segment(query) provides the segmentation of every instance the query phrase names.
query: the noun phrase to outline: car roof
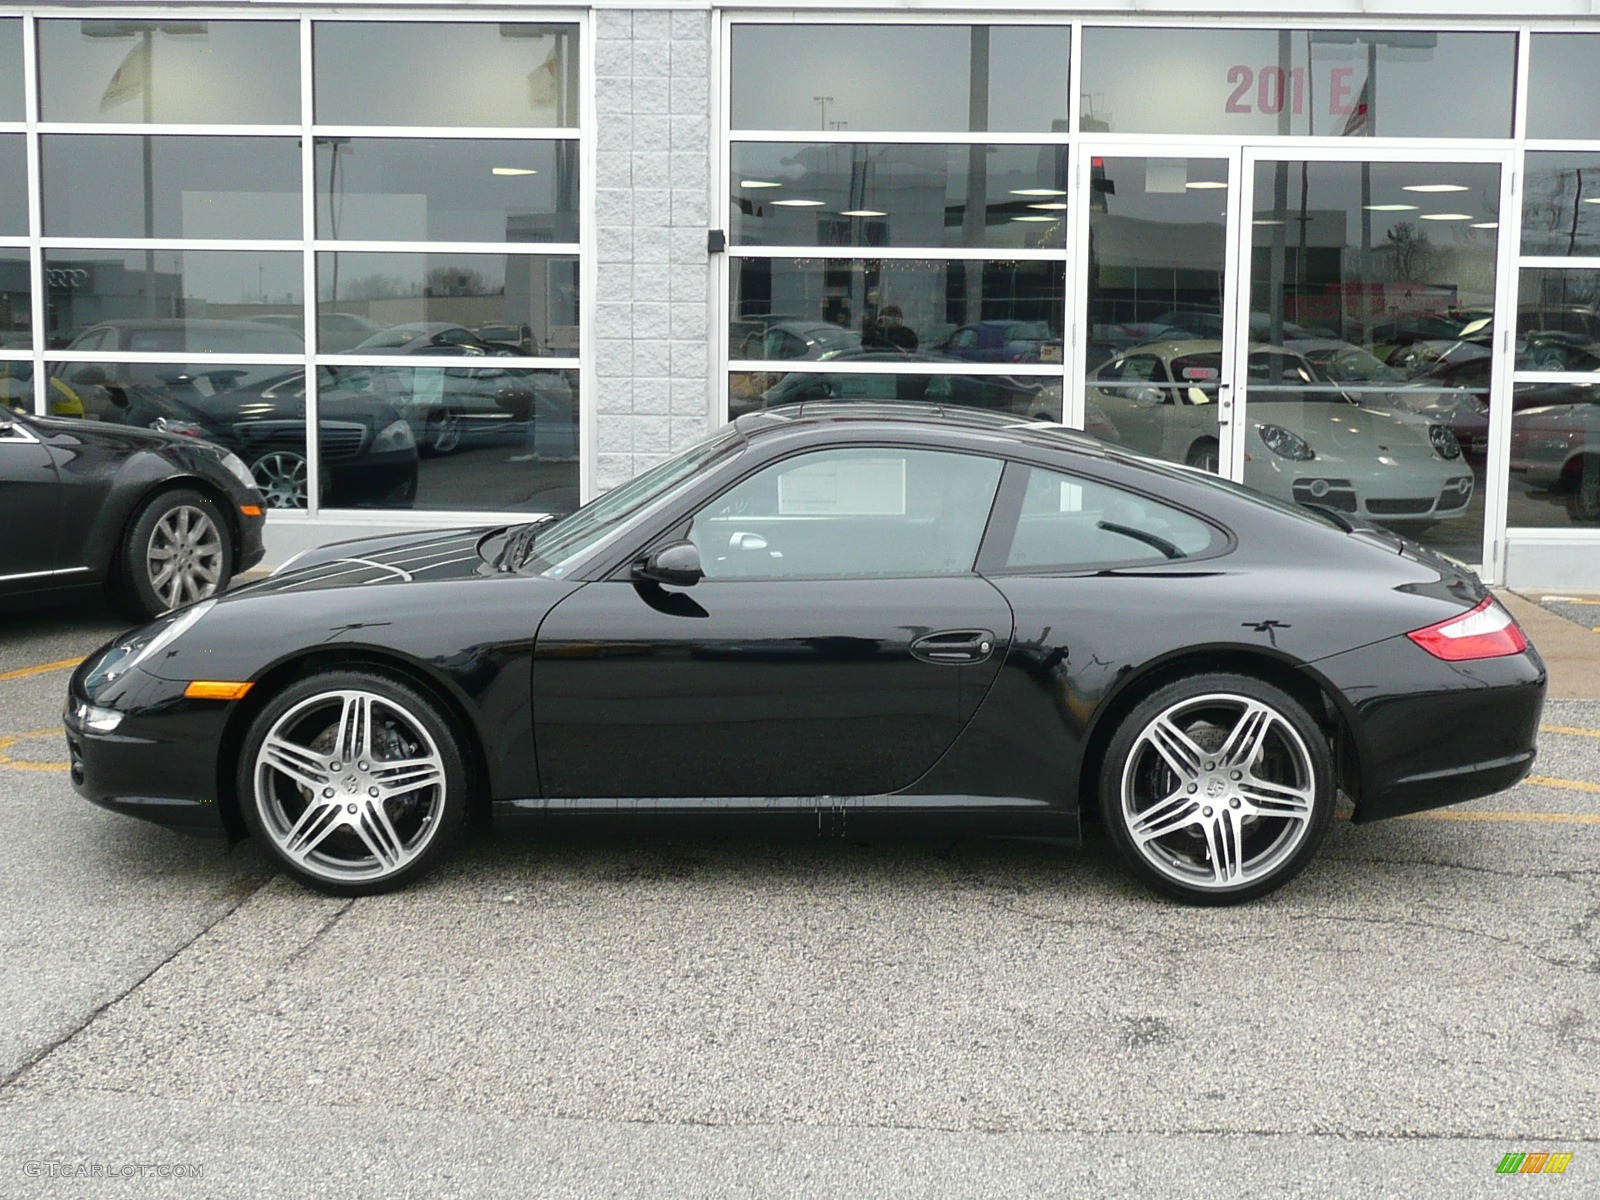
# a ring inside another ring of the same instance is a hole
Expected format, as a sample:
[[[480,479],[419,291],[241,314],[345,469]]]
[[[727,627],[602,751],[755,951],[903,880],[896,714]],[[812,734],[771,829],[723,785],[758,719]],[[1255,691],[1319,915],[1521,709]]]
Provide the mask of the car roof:
[[[946,433],[1001,434],[1030,444],[1106,457],[1107,447],[1097,438],[1066,426],[988,410],[916,401],[806,401],[743,414],[732,424],[748,440],[810,426],[852,424],[886,426],[901,430],[921,430]]]

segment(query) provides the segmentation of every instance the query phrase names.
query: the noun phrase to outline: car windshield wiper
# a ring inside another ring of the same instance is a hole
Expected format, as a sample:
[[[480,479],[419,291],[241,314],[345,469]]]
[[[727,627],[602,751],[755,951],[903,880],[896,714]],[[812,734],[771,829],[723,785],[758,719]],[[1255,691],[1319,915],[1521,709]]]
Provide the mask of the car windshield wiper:
[[[535,538],[538,532],[551,518],[547,516],[534,521],[508,529],[504,543],[491,562],[492,567],[503,572],[513,572],[519,569],[531,554]]]
[[[1183,557],[1181,549],[1175,544],[1159,536],[1134,527],[1108,522],[1102,520],[1097,522],[1096,527],[1101,530],[1115,533],[1136,540],[1153,547],[1169,559],[1177,559]]]

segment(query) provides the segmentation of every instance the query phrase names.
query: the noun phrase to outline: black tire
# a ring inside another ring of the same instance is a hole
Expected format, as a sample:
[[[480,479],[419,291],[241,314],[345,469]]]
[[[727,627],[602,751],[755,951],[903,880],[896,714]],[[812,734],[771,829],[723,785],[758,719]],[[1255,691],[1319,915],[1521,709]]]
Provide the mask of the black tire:
[[[459,748],[463,736],[436,703],[408,684],[368,671],[333,671],[300,680],[273,696],[252,720],[242,744],[235,776],[241,814],[251,833],[262,840],[284,871],[306,886],[330,895],[361,896],[390,891],[410,884],[447,858],[460,834],[469,808],[467,769]],[[358,730],[363,723],[349,696],[367,696],[372,746],[352,734],[354,744],[343,742],[344,730]],[[438,780],[412,788],[411,779]],[[384,825],[373,819],[381,809]],[[341,761],[345,750],[354,761]]]
[[[1333,819],[1337,789],[1334,762],[1327,738],[1303,706],[1282,690],[1253,677],[1221,673],[1192,676],[1162,687],[1138,703],[1110,736],[1098,782],[1100,809],[1108,836],[1126,870],[1160,894],[1197,905],[1228,905],[1255,899],[1279,888],[1300,873],[1316,853]],[[1195,751],[1193,772],[1180,772],[1173,763],[1187,763]],[[1168,728],[1184,734],[1183,742],[1171,737]]]
[[[1600,458],[1591,457],[1580,461],[1576,468],[1568,472],[1571,482],[1571,489],[1567,495],[1566,502],[1569,518],[1575,522],[1590,523],[1600,521]]]
[[[425,421],[424,436],[419,441],[419,453],[428,456],[445,456],[460,448],[464,432],[460,413],[452,409],[438,409],[430,413]]]
[[[1219,473],[1219,444],[1217,440],[1203,437],[1191,446],[1186,456],[1186,465],[1208,471],[1214,474]]]
[[[230,523],[209,495],[184,487],[157,493],[142,505],[128,527],[113,576],[113,599],[132,617],[146,621],[165,612],[226,591],[237,559]]]

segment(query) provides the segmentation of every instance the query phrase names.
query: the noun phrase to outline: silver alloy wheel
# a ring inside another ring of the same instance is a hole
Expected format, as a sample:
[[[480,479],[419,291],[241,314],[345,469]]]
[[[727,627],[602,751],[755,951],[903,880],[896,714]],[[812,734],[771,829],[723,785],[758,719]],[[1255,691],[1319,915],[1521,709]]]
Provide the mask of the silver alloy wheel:
[[[458,411],[450,409],[443,409],[435,412],[429,417],[427,425],[427,435],[430,449],[437,454],[447,454],[456,449],[461,442],[463,430],[463,421]]]
[[[439,749],[422,721],[397,702],[369,691],[339,690],[322,693],[296,704],[276,720],[258,750],[253,770],[254,800],[263,827],[280,852],[308,873],[336,883],[368,882],[385,878],[403,869],[423,852],[438,833],[447,777]]]
[[[166,512],[156,524],[146,548],[146,570],[153,592],[170,609],[214,595],[221,585],[224,566],[224,551],[221,533],[211,515],[194,505],[180,505]]]
[[[250,469],[269,507],[279,509],[305,509],[307,505],[308,485],[308,465],[305,456],[292,451],[273,451],[256,460]]]
[[[1183,700],[1160,713],[1142,729],[1122,767],[1119,812],[1135,849],[1158,872],[1186,886],[1207,890],[1233,889],[1263,878],[1285,863],[1303,843],[1311,827],[1317,788],[1312,757],[1298,731],[1282,713],[1252,697],[1218,692]]]

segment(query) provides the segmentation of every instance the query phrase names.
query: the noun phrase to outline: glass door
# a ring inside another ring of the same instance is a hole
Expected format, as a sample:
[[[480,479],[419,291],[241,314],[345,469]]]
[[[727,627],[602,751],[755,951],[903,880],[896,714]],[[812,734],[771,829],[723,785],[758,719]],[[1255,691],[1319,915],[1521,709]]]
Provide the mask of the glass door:
[[[1249,220],[1237,271],[1242,283],[1235,320],[1250,333],[1236,344],[1230,376],[1238,385],[1239,480],[1270,495],[1382,524],[1466,563],[1494,563],[1488,544],[1504,502],[1503,489],[1487,485],[1505,475],[1503,435],[1492,436],[1491,412],[1502,406],[1496,360],[1509,341],[1493,336],[1511,322],[1499,304],[1510,275],[1500,262],[1499,220],[1509,199],[1506,163],[1495,153],[1428,160],[1407,149],[1387,158],[1354,146],[1302,158],[1277,147],[1244,152],[1241,202]]]
[[[1145,454],[1229,474],[1238,453],[1231,419],[1237,272],[1239,155],[1225,150],[1196,156],[1181,148],[1140,143],[1121,148],[1086,146],[1078,157],[1079,230],[1075,279],[1084,280],[1076,322],[1076,418],[1087,432]]]

